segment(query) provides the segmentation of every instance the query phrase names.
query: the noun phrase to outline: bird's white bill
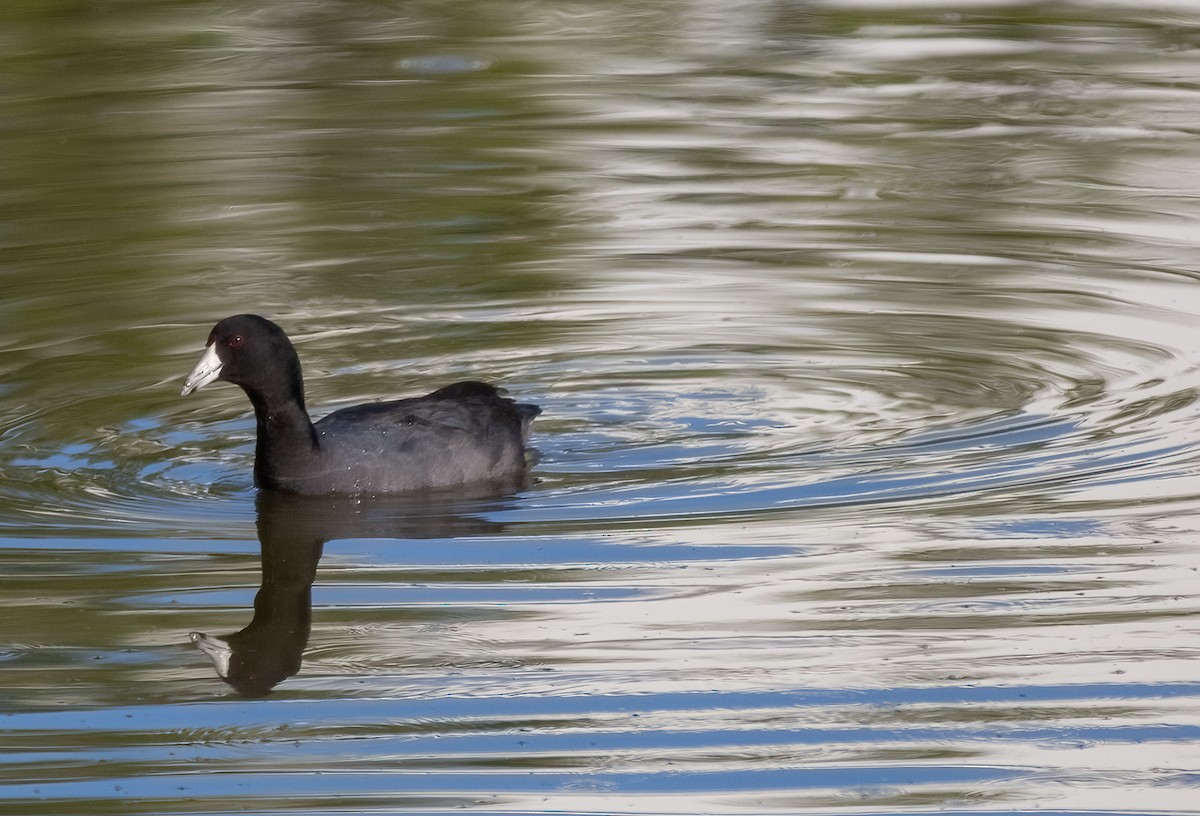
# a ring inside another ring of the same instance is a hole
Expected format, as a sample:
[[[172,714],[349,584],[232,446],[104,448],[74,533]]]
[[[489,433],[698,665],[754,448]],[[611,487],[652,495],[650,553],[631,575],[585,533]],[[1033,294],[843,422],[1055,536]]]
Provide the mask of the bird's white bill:
[[[208,346],[205,352],[186,380],[180,395],[185,396],[201,388],[217,379],[221,372],[223,364],[216,354],[216,343]]]

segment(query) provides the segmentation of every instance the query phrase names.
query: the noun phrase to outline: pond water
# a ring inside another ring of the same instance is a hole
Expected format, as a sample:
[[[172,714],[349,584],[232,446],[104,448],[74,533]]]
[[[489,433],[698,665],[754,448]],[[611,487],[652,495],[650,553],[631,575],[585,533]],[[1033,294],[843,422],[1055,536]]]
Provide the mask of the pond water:
[[[199,2],[8,0],[0,15],[0,703],[0,812],[17,814],[434,813],[1200,813],[1200,2],[763,1],[759,2]],[[314,414],[359,401],[421,393],[462,378],[488,379],[539,405],[536,481],[513,495],[299,500],[256,494],[251,478],[255,424],[240,389],[219,384],[183,399],[178,392],[216,319],[247,310],[276,319],[297,341]]]

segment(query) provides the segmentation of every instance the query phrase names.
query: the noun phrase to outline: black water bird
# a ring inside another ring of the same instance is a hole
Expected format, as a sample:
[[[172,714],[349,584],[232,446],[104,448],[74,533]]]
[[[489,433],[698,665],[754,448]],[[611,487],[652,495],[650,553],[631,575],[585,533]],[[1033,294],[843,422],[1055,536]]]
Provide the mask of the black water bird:
[[[452,384],[422,397],[364,404],[335,411],[313,424],[306,410],[300,361],[292,344],[280,326],[258,315],[242,314],[219,321],[209,335],[204,354],[185,382],[183,396],[219,379],[241,386],[256,411],[257,436],[254,475],[259,488],[306,495],[337,494],[383,494],[452,489],[486,483],[511,485],[525,476],[529,452],[526,447],[531,422],[541,411],[537,405],[515,403],[490,384],[470,381]]]

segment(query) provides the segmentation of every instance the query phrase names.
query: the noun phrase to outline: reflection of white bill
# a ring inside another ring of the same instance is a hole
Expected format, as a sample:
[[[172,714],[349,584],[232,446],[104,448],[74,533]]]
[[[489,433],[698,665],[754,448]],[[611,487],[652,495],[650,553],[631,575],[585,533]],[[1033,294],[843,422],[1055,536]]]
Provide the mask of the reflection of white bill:
[[[212,660],[218,676],[224,679],[228,678],[230,662],[232,654],[232,648],[228,642],[217,637],[198,632],[191,632],[190,637],[192,642]]]

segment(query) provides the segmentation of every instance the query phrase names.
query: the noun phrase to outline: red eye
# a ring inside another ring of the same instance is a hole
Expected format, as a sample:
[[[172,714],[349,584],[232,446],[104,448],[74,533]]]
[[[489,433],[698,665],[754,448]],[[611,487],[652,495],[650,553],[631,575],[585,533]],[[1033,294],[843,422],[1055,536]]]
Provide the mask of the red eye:
[[[235,334],[229,338],[227,343],[228,347],[235,349],[242,347],[244,345],[245,339],[243,335]]]

